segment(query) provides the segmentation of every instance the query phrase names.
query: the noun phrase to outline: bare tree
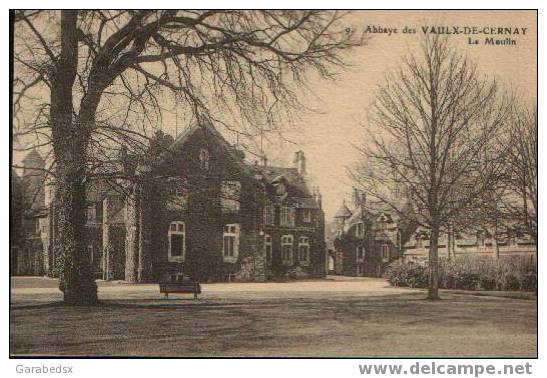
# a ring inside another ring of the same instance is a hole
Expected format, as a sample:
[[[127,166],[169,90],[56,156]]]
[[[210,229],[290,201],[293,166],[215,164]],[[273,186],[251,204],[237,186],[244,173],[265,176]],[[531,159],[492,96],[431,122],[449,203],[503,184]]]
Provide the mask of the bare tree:
[[[511,168],[509,179],[508,186],[518,199],[514,201],[505,201],[505,205],[508,210],[512,211],[515,218],[520,220],[525,227],[528,234],[534,238],[537,246],[538,192],[538,136],[537,109],[535,106],[531,109],[521,106],[514,109],[511,120],[510,129],[510,137],[511,145],[509,157],[509,164]]]
[[[429,261],[430,277],[428,299],[438,299],[438,241],[441,230],[446,229],[456,220],[458,215],[478,206],[483,199],[483,194],[499,181],[504,169],[503,162],[496,136],[500,133],[508,112],[507,101],[499,98],[497,84],[480,77],[475,64],[452,47],[446,38],[436,35],[428,35],[422,40],[420,57],[411,55],[404,60],[401,68],[387,77],[386,82],[380,89],[372,112],[369,135],[371,143],[360,148],[363,158],[353,175],[370,197],[390,206],[401,215],[428,229],[430,233]],[[402,187],[406,193],[404,201],[393,196],[395,187]]]
[[[198,11],[88,11],[66,10],[62,11],[15,11],[12,18],[15,24],[15,52],[14,102],[16,137],[32,135],[38,145],[52,144],[55,162],[58,239],[56,255],[62,256],[61,286],[66,304],[93,303],[97,301],[96,287],[85,259],[85,219],[84,215],[86,186],[121,143],[139,147],[149,134],[148,130],[160,123],[167,93],[171,94],[174,102],[199,122],[211,122],[247,132],[241,125],[268,124],[273,127],[285,116],[289,117],[293,110],[300,109],[299,88],[306,85],[310,77],[331,78],[335,70],[344,66],[342,52],[361,43],[341,22],[344,12],[320,11],[240,11],[220,10]],[[243,119],[239,124],[226,122],[223,116],[230,113],[233,119]]]

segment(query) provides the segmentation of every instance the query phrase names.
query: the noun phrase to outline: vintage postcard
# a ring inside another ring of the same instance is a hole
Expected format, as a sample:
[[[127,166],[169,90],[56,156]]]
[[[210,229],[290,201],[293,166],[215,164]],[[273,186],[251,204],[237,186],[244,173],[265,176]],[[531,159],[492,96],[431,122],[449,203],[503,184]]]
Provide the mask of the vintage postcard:
[[[538,219],[537,10],[165,10],[11,10],[11,134],[9,258],[10,280],[10,357],[233,357],[538,358]],[[361,365],[359,374],[373,374],[373,365]],[[38,373],[23,363],[17,373]],[[511,369],[530,369],[524,363]]]

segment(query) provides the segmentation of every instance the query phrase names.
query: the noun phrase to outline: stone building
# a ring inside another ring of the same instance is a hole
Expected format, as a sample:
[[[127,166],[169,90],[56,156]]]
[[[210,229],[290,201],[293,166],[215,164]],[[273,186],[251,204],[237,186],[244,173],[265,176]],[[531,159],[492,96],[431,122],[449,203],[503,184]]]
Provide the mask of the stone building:
[[[129,179],[111,183],[97,181],[88,186],[87,228],[88,256],[98,279],[124,279],[130,282],[154,282],[171,278],[184,274],[201,281],[263,281],[271,279],[322,277],[326,274],[324,232],[324,218],[320,193],[310,191],[306,174],[306,158],[302,151],[296,152],[293,167],[277,167],[245,161],[244,153],[228,143],[212,126],[192,125],[178,137],[158,149],[148,158],[138,162],[123,150],[116,166],[123,167]],[[51,227],[46,228],[49,232],[41,236],[44,240],[54,236],[55,212],[51,210],[45,217]],[[42,250],[43,260],[55,261],[54,251],[50,248]],[[32,273],[55,275],[54,268]],[[52,200],[50,210],[56,206]]]
[[[412,226],[402,221],[395,211],[379,204],[367,203],[365,195],[354,189],[352,204],[348,207],[345,201],[335,215],[335,236],[333,244],[334,248],[334,270],[335,274],[351,276],[362,276],[377,277],[381,276],[388,265],[402,256],[403,244],[409,236]]]
[[[442,233],[439,238],[438,247],[438,253],[440,258],[444,258],[466,256],[470,256],[482,258],[502,258],[514,256],[519,256],[534,260],[537,258],[537,249],[534,239],[524,233],[515,230],[502,236],[498,236],[495,241],[493,236],[484,231],[468,232],[460,232]],[[425,260],[428,258],[430,243],[428,230],[423,228],[419,228],[404,245],[403,261],[414,261]],[[496,247],[498,250],[498,256],[496,253]]]
[[[23,170],[21,177],[12,169],[11,174],[11,193],[10,240],[10,272],[14,275],[40,275],[44,273],[44,255],[43,251],[49,249],[48,228],[48,209],[45,202],[45,162],[34,148],[22,161]]]

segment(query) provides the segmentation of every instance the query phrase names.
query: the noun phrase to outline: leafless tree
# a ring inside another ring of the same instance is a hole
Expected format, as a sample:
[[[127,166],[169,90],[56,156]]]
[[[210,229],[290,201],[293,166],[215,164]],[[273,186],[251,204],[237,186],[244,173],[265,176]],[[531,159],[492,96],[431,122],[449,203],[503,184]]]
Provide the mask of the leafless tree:
[[[301,108],[299,89],[305,86],[310,78],[332,78],[336,70],[344,67],[343,51],[362,43],[341,22],[345,12],[321,11],[234,11],[230,10],[188,11],[175,10],[157,11],[15,11],[12,16],[15,27],[14,129],[16,137],[34,136],[34,145],[51,144],[55,161],[58,238],[56,255],[62,256],[61,282],[65,302],[73,304],[93,303],[97,301],[96,287],[83,254],[85,247],[85,185],[97,174],[104,172],[101,167],[121,144],[137,147],[144,145],[150,129],[160,123],[168,93],[180,108],[199,122],[210,122],[251,135],[253,131],[240,126],[264,124],[273,127]],[[227,113],[243,122],[225,122]]]
[[[519,220],[525,227],[525,231],[535,239],[537,246],[538,194],[538,126],[537,107],[529,108],[521,105],[514,107],[509,128],[510,151],[508,160],[511,170],[508,176],[508,187],[513,194],[513,201],[508,200],[504,201],[504,205],[512,214],[514,218]]]
[[[464,55],[451,46],[447,38],[436,35],[423,36],[420,56],[411,55],[405,59],[400,69],[387,76],[386,82],[380,89],[367,126],[370,143],[359,148],[363,158],[352,175],[369,197],[388,205],[401,215],[428,229],[430,233],[429,266],[430,274],[428,299],[438,299],[438,242],[440,232],[458,219],[458,215],[478,206],[492,186],[499,181],[504,171],[503,157],[497,141],[508,113],[508,101],[500,96],[497,84],[481,77],[476,66]],[[394,192],[405,193],[404,198],[393,196]]]

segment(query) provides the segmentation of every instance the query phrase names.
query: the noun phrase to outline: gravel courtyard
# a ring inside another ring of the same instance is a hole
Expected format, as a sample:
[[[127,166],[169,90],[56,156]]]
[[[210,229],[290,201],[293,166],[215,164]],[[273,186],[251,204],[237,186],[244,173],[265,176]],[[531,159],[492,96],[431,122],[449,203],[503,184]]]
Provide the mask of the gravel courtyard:
[[[159,293],[158,286],[150,284],[132,285],[123,283],[99,282],[99,295],[103,302],[101,306],[71,308],[58,303],[62,298],[55,280],[35,277],[13,277],[11,281],[10,346],[12,355],[169,356],[254,356],[273,357],[288,356],[347,357],[434,356],[535,357],[537,352],[537,300],[529,296],[521,299],[447,292],[442,293],[443,300],[436,302],[424,301],[424,291],[390,287],[384,280],[339,278],[318,281],[279,283],[223,283],[202,285],[203,293],[197,301],[188,296],[173,295],[168,301]]]

